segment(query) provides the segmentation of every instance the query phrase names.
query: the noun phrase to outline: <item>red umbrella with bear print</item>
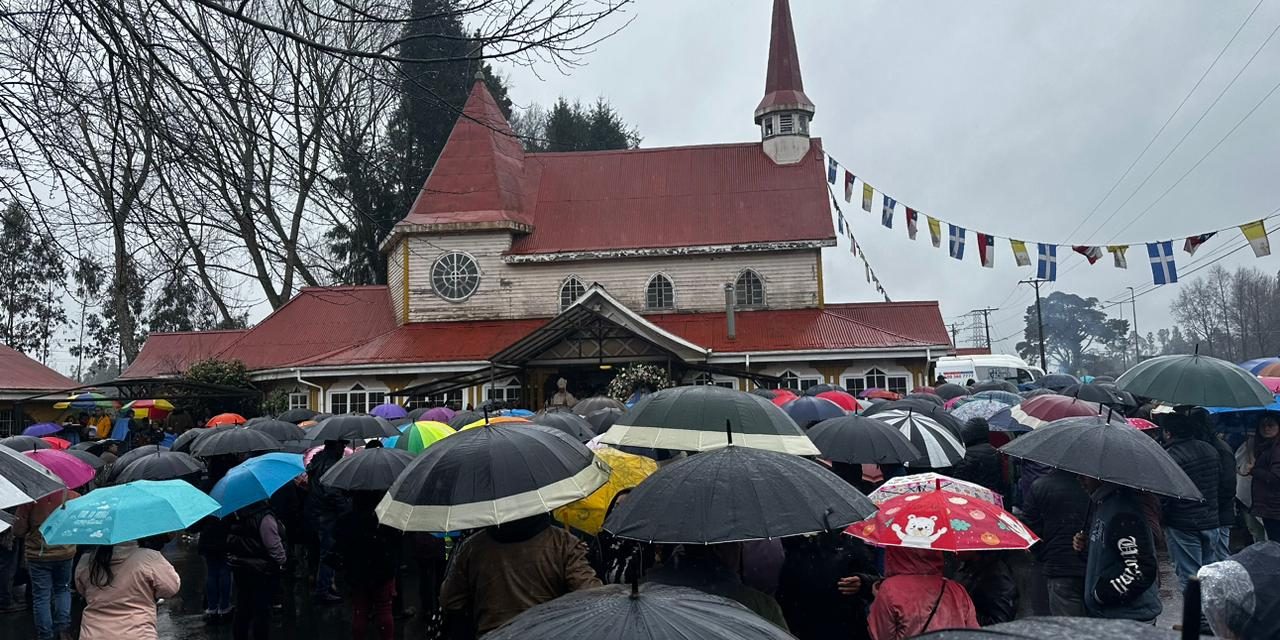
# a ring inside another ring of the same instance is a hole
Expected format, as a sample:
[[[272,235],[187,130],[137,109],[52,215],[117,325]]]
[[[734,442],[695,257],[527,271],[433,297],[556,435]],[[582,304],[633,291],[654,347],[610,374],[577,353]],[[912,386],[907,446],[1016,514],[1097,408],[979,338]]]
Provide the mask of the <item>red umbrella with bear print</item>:
[[[1016,518],[998,506],[974,497],[944,490],[901,495],[882,503],[877,513],[864,520],[849,526],[845,531],[871,544],[945,551],[976,551],[1004,549],[1028,549],[1039,538]]]

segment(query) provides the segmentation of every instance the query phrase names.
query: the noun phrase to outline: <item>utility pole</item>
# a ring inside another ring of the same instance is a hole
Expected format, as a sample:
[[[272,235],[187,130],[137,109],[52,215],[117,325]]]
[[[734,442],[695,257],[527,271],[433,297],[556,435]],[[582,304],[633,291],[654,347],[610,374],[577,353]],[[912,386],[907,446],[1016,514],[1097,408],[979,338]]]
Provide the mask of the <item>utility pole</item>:
[[[1045,345],[1040,287],[1050,281],[1038,279],[1031,279],[1027,280],[1019,281],[1019,284],[1029,284],[1034,287],[1036,296],[1036,307],[1038,331],[1038,341],[1040,365],[1041,369],[1047,373],[1047,366],[1045,352]]]
[[[958,334],[959,328],[957,323],[952,323],[949,327],[952,339],[953,346],[958,346],[957,342],[958,338]]]
[[[970,311],[970,314],[982,314],[985,337],[985,344],[989,352],[992,346],[990,331],[989,316],[991,312],[999,310],[994,308],[983,308]]]
[[[1136,301],[1135,288],[1131,286],[1127,287],[1131,294],[1131,302],[1133,321],[1133,328],[1136,338],[1134,342],[1135,350],[1135,366],[1141,363],[1140,351],[1141,347],[1141,335],[1138,329],[1138,324],[1136,310]]]

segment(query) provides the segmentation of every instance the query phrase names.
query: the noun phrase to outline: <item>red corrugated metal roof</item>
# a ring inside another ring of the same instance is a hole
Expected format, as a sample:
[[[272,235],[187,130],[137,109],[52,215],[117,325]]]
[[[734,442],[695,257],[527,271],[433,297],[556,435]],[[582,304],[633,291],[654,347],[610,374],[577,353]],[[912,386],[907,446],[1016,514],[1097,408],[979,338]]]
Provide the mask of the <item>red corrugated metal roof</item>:
[[[355,346],[301,363],[300,366],[341,366],[361,364],[393,364],[413,362],[453,362],[486,360],[502,349],[527,335],[546,323],[547,319],[480,322],[453,322],[409,324]]]
[[[154,333],[149,335],[137,357],[121,375],[122,378],[144,378],[177,375],[183,373],[192,363],[215,356],[249,330],[218,330],[195,332]]]
[[[45,391],[67,389],[80,384],[22,353],[0,343],[0,391],[22,390]]]
[[[306,288],[225,349],[218,357],[240,359],[249,369],[266,369],[286,367],[359,344],[396,329],[389,293],[385,286],[362,286],[354,287]]]
[[[774,0],[769,55],[766,82],[765,95],[757,108],[757,112],[775,106],[793,106],[813,108],[813,104],[804,92],[796,44],[788,0]]]

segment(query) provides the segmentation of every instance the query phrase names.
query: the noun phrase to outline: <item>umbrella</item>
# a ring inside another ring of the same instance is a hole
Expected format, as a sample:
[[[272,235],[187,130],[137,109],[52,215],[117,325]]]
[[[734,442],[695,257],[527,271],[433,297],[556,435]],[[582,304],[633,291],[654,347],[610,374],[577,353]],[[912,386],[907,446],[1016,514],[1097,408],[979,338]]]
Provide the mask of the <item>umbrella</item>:
[[[375,416],[362,414],[347,414],[328,418],[307,430],[306,437],[314,442],[333,440],[347,441],[386,437],[399,435],[399,431],[384,419]]]
[[[73,456],[79,460],[87,464],[94,469],[95,473],[103,469],[107,465],[100,457],[86,450],[72,448],[64,452]]]
[[[1032,398],[1010,409],[1010,414],[1013,420],[1025,428],[1034,429],[1063,418],[1097,416],[1105,413],[1112,414],[1111,410],[1106,410],[1099,404],[1061,395],[1045,395]]]
[[[77,488],[86,484],[95,477],[96,473],[93,467],[74,456],[60,450],[40,450],[24,452],[23,454],[47,468],[60,478],[69,488]]]
[[[952,383],[946,383],[935,387],[934,393],[945,401],[962,396],[970,395],[970,390],[960,385]]]
[[[932,395],[936,395],[936,388],[932,386],[919,386],[913,388],[913,393],[927,394]]]
[[[1057,392],[1050,389],[1042,388],[1035,388],[1019,392],[1019,394],[1024,400],[1043,395],[1058,395]]]
[[[971,389],[971,393],[976,393],[990,391],[1000,391],[1012,393],[1016,393],[1018,389],[1016,385],[1006,380],[987,380],[974,385]]]
[[[118,485],[138,480],[160,481],[164,480],[181,479],[201,473],[205,470],[205,465],[189,454],[170,450],[148,455],[134,461],[115,475],[114,480]]]
[[[790,417],[769,401],[759,396],[714,386],[686,386],[664,389],[646,396],[617,420],[600,441],[605,444],[696,451],[703,451],[724,446],[727,442],[726,423],[740,445],[800,455],[817,455],[819,451]]]
[[[1013,406],[1022,402],[1024,398],[1018,394],[1004,391],[983,391],[975,393],[970,397],[974,399],[989,400],[999,402],[1009,406]]]
[[[875,490],[868,496],[874,504],[880,505],[887,501],[900,495],[919,494],[942,490],[982,500],[1003,508],[1004,504],[1003,497],[998,493],[980,485],[935,473],[922,473],[891,478]]]
[[[953,551],[977,551],[1007,549],[1027,549],[1039,539],[1015,517],[992,503],[955,492],[940,489],[931,492],[900,495],[883,502],[875,515],[848,528],[846,532],[874,545]]]
[[[1080,383],[1066,388],[1061,391],[1062,395],[1101,404],[1114,405],[1125,405],[1125,400],[1118,390],[1108,385]]]
[[[381,447],[363,449],[341,459],[318,479],[321,484],[336,489],[354,491],[385,491],[391,487],[397,477],[414,459],[413,454],[400,450]]]
[[[206,423],[205,427],[212,427],[228,425],[242,425],[246,423],[246,419],[241,415],[233,413],[223,413],[211,417]]]
[[[399,420],[408,417],[408,411],[399,405],[392,403],[385,403],[371,408],[368,413],[373,416],[380,417],[389,420]]]
[[[122,409],[130,410],[135,417],[142,418],[148,418],[154,420],[161,419],[170,413],[175,408],[169,401],[162,399],[143,399],[132,401],[124,405]]]
[[[988,423],[989,431],[1012,433],[1025,433],[1032,429],[1022,424],[1015,419],[1012,414],[1012,407],[1007,407],[987,419]]]
[[[140,480],[127,484],[97,489],[83,496],[70,500],[52,513],[40,529],[48,544],[114,545],[160,534],[186,529],[218,508],[217,502],[188,483],[180,480],[158,481]]]
[[[596,456],[605,462],[610,468],[609,480],[593,493],[586,497],[556,509],[552,514],[562,523],[591,535],[598,535],[603,525],[605,517],[619,492],[634,488],[659,469],[657,463],[649,458],[624,452],[607,447],[595,450]]]
[[[447,424],[456,414],[451,408],[443,407],[435,407],[428,409],[416,416],[411,411],[410,416],[415,421],[423,420],[439,422]]]
[[[933,393],[924,393],[916,391],[916,392],[909,393],[902,399],[920,402],[927,402],[935,405],[941,407],[945,404],[942,398]]]
[[[1141,430],[1149,430],[1159,427],[1156,424],[1148,420],[1141,418],[1127,418],[1126,422],[1135,428]]]
[[[1040,387],[1052,390],[1059,393],[1072,386],[1080,383],[1080,380],[1074,376],[1067,374],[1048,374],[1036,382]]]
[[[15,451],[29,451],[53,448],[50,443],[40,438],[26,435],[17,435],[0,439],[0,446],[6,447]]]
[[[901,432],[882,421],[862,416],[851,415],[823,421],[811,427],[807,434],[821,451],[821,457],[829,461],[853,464],[900,464],[919,460],[922,454]]]
[[[492,425],[503,424],[511,425],[516,424],[532,424],[529,420],[521,417],[501,416],[500,415],[489,418],[482,418],[460,428],[459,431],[470,430]]]
[[[995,401],[978,399],[963,403],[954,408],[951,413],[954,418],[963,422],[967,422],[974,418],[988,419],[1000,412],[1009,408],[1009,405]]]
[[[278,415],[275,419],[296,424],[313,419],[318,413],[307,408],[290,409]]]
[[[159,445],[144,445],[136,447],[121,455],[117,459],[112,465],[105,479],[105,483],[113,483],[115,479],[119,476],[121,472],[134,462],[148,455],[153,455],[168,450]]]
[[[1280,394],[1280,377],[1259,377],[1259,381],[1273,394]]]
[[[647,583],[640,585],[610,585],[573,592],[529,609],[484,636],[486,640],[594,640],[604,638],[615,640],[781,640],[794,637],[734,601],[689,588]]]
[[[1274,357],[1265,357],[1263,358],[1257,358],[1242,362],[1237,365],[1255,375],[1264,375],[1260,372],[1270,365],[1280,363],[1280,358]]]
[[[304,466],[309,466],[313,459],[319,452],[323,450],[324,446],[314,446],[302,452]],[[352,455],[356,450],[349,446],[344,446],[343,449],[342,457],[346,457]]]
[[[528,418],[532,418],[535,414],[534,412],[526,409],[515,408],[513,409],[505,409],[498,411],[497,415],[505,417]]]
[[[23,430],[22,435],[37,437],[49,436],[63,430],[62,426],[56,423],[50,422],[44,422],[31,425]]]
[[[624,412],[624,410],[613,408],[606,408],[593,411],[585,416],[587,421],[591,426],[593,431],[599,434],[603,433],[609,429]]]
[[[190,454],[195,442],[207,435],[213,433],[237,428],[237,425],[226,425],[218,427],[208,428],[199,427],[186,430],[176,438],[171,447],[171,450]]]
[[[50,448],[57,450],[65,450],[70,448],[71,444],[68,440],[51,436],[47,436],[39,438],[50,445]]]
[[[252,458],[231,468],[226,475],[215,484],[209,495],[221,505],[213,515],[223,518],[244,507],[270,498],[274,493],[286,484],[305,472],[302,455],[293,453],[271,452]]]
[[[485,414],[473,411],[461,411],[456,413],[454,417],[447,421],[448,425],[456,430],[461,428],[478,420],[484,420]]]
[[[444,423],[424,420],[412,423],[405,426],[405,433],[401,435],[394,445],[396,449],[403,450],[415,455],[420,453],[428,447],[440,440],[455,433],[455,430]]]
[[[1246,371],[1225,361],[1201,355],[1158,356],[1140,363],[1123,374],[1117,382],[1118,388],[1138,396],[1160,400],[1175,404],[1226,407],[1248,407],[1268,405],[1275,401],[1275,396],[1255,377]]]
[[[931,632],[916,636],[916,640],[1076,640],[1084,638],[1091,640],[1176,640],[1182,637],[1178,632],[1160,629],[1150,624],[1129,620],[1075,617],[1036,616],[993,625],[977,629],[954,629]]]
[[[837,405],[842,409],[849,412],[855,412],[862,409],[855,397],[850,394],[839,391],[829,391],[818,394],[815,397],[832,402]]]
[[[1203,566],[1198,573],[1202,588],[1203,610],[1215,636],[1233,638],[1256,638],[1273,637],[1280,624],[1280,544],[1271,541],[1254,544],[1222,561]]]
[[[102,394],[94,391],[75,393],[64,400],[54,404],[53,408],[59,410],[74,410],[90,412],[99,409],[113,410],[119,405],[116,401],[108,399]]]
[[[815,396],[821,393],[832,391],[839,391],[848,393],[847,389],[838,385],[823,383],[821,384],[816,384],[804,389],[804,395]]]
[[[292,423],[280,420],[270,418],[248,424],[246,428],[252,430],[261,432],[281,442],[306,439],[307,435],[303,429]]]
[[[546,413],[532,417],[531,422],[563,431],[583,443],[587,442],[596,436],[589,422],[577,413],[565,412]]]
[[[1202,500],[1201,493],[1180,467],[1156,441],[1121,421],[1109,421],[1100,415],[1059,420],[1021,436],[1000,448],[1001,452],[1013,457],[1022,458],[1114,484],[1181,499]]]
[[[619,538],[674,544],[703,544],[768,539],[839,529],[874,513],[874,505],[848,483],[817,462],[783,453],[740,446],[727,446],[672,462],[642,482],[605,520],[604,529]]]
[[[191,455],[205,458],[218,455],[278,451],[282,448],[280,441],[262,432],[246,428],[237,427],[213,432],[197,438],[191,448]]]
[[[597,395],[579,401],[573,406],[572,411],[577,414],[584,416],[596,411],[603,409],[616,409],[625,411],[626,407],[623,403],[609,396]]]
[[[847,412],[842,407],[827,399],[814,396],[803,396],[783,405],[782,410],[802,428],[806,429],[819,422],[830,419],[844,416]]]
[[[931,418],[940,425],[952,431],[957,438],[961,437],[963,423],[957,419],[947,410],[939,407],[934,403],[917,400],[901,400],[897,401],[882,402],[863,412],[863,415],[870,417],[880,413],[897,410],[923,414]]]
[[[799,396],[789,389],[782,388],[774,390],[774,395],[770,402],[776,406],[780,407],[785,404],[795,399]]]
[[[37,500],[54,492],[66,489],[65,483],[50,470],[26,456],[11,449],[0,447],[0,510]]]
[[[6,512],[0,511],[0,534],[10,529],[16,522],[16,517]]]
[[[376,509],[381,523],[405,531],[444,532],[490,526],[544,513],[590,495],[609,479],[609,468],[567,433],[536,425],[515,426],[492,425],[485,428],[462,431],[441,441],[416,458],[398,477]]]
[[[771,400],[777,395],[776,390],[761,387],[757,387],[748,392],[762,397],[766,399]]]
[[[902,398],[899,394],[883,389],[874,388],[865,390],[859,394],[859,398],[871,399],[894,400],[898,400]]]
[[[940,424],[930,415],[907,409],[893,409],[888,411],[879,412],[869,417],[883,421],[897,429],[920,451],[924,453],[923,457],[910,464],[937,468],[951,466],[963,458],[966,450],[964,446],[952,430]]]

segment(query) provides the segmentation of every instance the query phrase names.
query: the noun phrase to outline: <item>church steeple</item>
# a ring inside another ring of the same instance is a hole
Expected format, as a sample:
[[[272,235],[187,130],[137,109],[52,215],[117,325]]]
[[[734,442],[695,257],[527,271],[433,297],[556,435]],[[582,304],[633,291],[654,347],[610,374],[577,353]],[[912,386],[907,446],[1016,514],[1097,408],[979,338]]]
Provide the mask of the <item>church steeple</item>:
[[[755,111],[755,122],[760,126],[765,151],[776,164],[793,164],[800,161],[809,151],[809,125],[815,112],[815,107],[804,91],[788,0],[774,0],[765,94]]]

